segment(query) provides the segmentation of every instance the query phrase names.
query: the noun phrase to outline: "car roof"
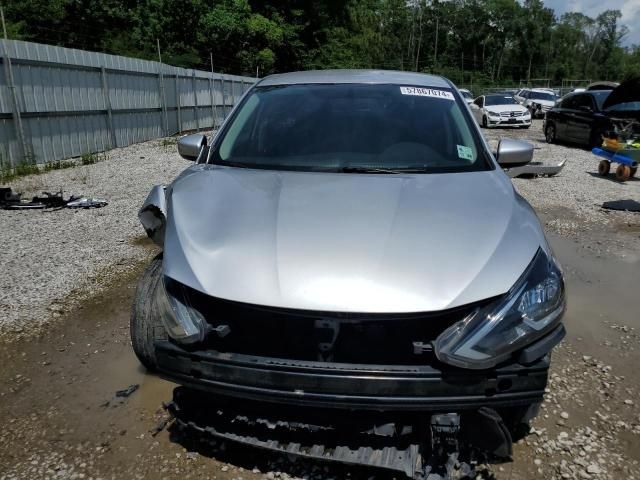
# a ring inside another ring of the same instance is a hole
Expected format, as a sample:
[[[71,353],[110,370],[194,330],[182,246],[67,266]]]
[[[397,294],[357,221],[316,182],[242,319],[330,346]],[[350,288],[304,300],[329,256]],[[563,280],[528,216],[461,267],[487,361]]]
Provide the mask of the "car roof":
[[[579,95],[577,94],[594,96],[596,94],[607,93],[607,94],[611,93],[612,90],[602,89],[598,90],[586,90],[569,92],[569,93],[565,95],[565,97]]]
[[[445,78],[438,76],[411,72],[382,70],[317,70],[315,71],[304,71],[270,75],[261,80],[257,85],[262,86],[274,86],[304,84],[332,84],[339,83],[346,84],[350,83],[375,84],[399,84],[426,87],[451,88],[452,84]]]

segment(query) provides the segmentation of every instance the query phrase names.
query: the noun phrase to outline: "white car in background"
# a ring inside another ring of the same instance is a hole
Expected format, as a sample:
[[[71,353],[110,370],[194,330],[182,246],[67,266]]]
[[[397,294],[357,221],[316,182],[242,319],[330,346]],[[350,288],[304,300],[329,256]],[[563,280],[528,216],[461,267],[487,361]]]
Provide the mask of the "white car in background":
[[[529,110],[517,102],[512,96],[504,94],[492,94],[481,96],[475,99],[470,106],[471,111],[478,123],[484,128],[503,126],[527,128],[531,127],[531,116]]]
[[[533,89],[522,89],[514,95],[515,100],[519,102],[531,112],[533,118],[544,117],[545,113],[554,106],[559,98],[551,89],[535,88]]]

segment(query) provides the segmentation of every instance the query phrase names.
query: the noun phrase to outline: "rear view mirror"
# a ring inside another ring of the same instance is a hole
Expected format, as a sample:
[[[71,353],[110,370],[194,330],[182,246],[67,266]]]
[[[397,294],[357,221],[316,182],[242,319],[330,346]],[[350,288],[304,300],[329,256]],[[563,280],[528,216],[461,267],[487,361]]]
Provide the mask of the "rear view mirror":
[[[185,159],[191,161],[195,161],[199,158],[200,153],[207,143],[206,136],[199,134],[193,134],[182,137],[178,140],[177,145],[179,155]]]
[[[508,168],[526,165],[533,159],[533,145],[527,142],[510,139],[503,139],[499,142],[497,151],[495,155],[499,165],[504,168]]]

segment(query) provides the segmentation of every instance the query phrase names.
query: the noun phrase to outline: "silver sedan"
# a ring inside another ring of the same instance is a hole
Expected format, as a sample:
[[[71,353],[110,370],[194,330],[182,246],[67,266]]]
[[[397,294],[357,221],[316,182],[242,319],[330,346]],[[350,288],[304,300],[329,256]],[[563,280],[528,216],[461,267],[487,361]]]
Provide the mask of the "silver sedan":
[[[457,89],[445,78],[414,73],[379,71],[319,71],[274,75],[261,80],[245,95],[212,140],[198,134],[183,137],[177,146],[182,157],[193,162],[171,185],[154,187],[139,214],[148,235],[164,249],[141,278],[131,323],[133,347],[143,365],[169,379],[228,398],[304,407],[355,410],[432,412],[432,424],[455,418],[463,432],[492,430],[504,456],[511,451],[511,433],[534,416],[545,390],[551,349],[563,338],[564,280],[532,207],[517,193],[502,168],[525,165],[532,159],[532,145],[505,139],[492,154]]]

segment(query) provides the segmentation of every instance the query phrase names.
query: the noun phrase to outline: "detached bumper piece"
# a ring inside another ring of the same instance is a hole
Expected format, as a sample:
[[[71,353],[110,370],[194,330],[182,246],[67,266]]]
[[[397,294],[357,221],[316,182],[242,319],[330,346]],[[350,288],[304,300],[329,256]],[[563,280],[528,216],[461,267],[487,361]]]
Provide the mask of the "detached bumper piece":
[[[367,416],[354,412],[342,415],[315,410],[313,416],[315,424],[303,423],[300,419],[310,417],[309,412],[299,412],[294,409],[265,409],[263,405],[244,402],[229,402],[182,387],[174,389],[173,401],[166,406],[179,427],[193,434],[203,435],[235,443],[281,453],[288,456],[379,469],[402,474],[411,479],[435,480],[474,477],[474,467],[477,463],[510,457],[512,440],[499,415],[493,410],[485,408],[462,414],[449,413],[426,416],[420,422],[408,423],[406,417],[393,417],[371,414]],[[266,412],[276,418],[266,417]]]
[[[558,174],[563,168],[565,164],[564,159],[562,162],[555,164],[544,164],[541,162],[531,162],[523,166],[506,169],[505,171],[509,177],[513,178],[524,175],[533,176],[553,176]]]

